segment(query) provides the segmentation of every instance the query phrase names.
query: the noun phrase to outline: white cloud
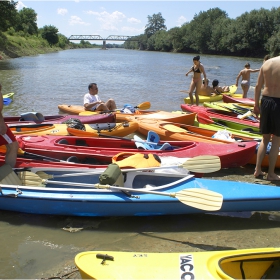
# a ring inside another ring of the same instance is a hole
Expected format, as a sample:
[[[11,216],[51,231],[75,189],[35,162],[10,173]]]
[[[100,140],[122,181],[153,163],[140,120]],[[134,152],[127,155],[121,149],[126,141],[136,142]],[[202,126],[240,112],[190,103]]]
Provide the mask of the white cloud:
[[[90,24],[83,21],[82,20],[82,19],[77,16],[71,16],[70,21],[69,19],[69,24],[72,25],[90,25]]]
[[[99,21],[101,25],[101,29],[106,30],[111,30],[115,31],[119,30],[118,25],[120,23],[127,17],[122,13],[118,11],[114,11],[113,13],[109,13],[105,11],[101,12],[90,11],[86,11],[87,14],[95,16],[98,21]]]
[[[25,8],[28,6],[24,5],[21,1],[18,1],[16,7],[17,10],[20,10],[25,7]]]
[[[130,33],[137,34],[143,33],[145,29],[145,27],[140,28],[136,28],[125,26],[120,29],[124,32]]]
[[[184,16],[180,16],[177,20],[178,26],[180,26],[187,22],[187,20]]]
[[[68,10],[64,8],[58,8],[57,10],[57,14],[64,16],[64,15],[68,13]]]
[[[137,24],[141,23],[141,20],[139,20],[135,18],[128,18],[127,20],[128,22],[133,24]]]

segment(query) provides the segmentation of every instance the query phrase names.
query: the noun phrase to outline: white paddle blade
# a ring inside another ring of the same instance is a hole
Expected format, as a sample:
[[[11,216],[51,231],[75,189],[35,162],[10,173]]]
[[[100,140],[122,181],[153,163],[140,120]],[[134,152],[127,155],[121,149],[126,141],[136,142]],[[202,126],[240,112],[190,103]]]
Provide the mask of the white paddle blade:
[[[189,206],[199,209],[207,211],[216,211],[220,210],[223,202],[223,196],[219,193],[211,191],[204,189],[195,188],[191,189],[185,189],[176,193],[175,192],[175,197],[183,203]]]
[[[193,172],[200,173],[209,173],[217,171],[221,169],[221,162],[219,157],[218,156],[208,155],[203,155],[201,156],[197,156],[193,158],[188,159],[182,166],[187,169]]]

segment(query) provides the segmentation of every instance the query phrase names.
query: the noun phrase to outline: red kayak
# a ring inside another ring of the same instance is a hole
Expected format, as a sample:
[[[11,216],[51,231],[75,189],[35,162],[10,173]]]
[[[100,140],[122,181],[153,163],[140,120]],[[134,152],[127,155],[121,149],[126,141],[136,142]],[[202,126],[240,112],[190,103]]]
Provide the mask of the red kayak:
[[[85,116],[75,115],[76,116],[70,115],[55,115],[43,116],[40,114],[38,118],[36,114],[37,113],[28,113],[30,114],[25,114],[22,116],[12,116],[4,117],[4,121],[7,123],[12,124],[20,123],[21,124],[31,123],[44,124],[59,124],[63,123],[71,118],[78,119],[84,124],[105,123],[112,123],[116,122],[116,117],[115,113],[111,113],[97,114]]]
[[[252,126],[258,128],[259,128],[259,121],[254,121],[247,119],[241,119],[237,118],[238,114],[233,112],[228,112],[224,110],[214,109],[206,107],[193,105],[185,104],[181,104],[181,107],[182,111],[186,112],[199,113],[207,114],[210,118],[214,118],[222,120],[225,120],[241,124],[248,126]]]
[[[223,95],[223,102],[228,103],[239,103],[247,105],[254,106],[255,102],[254,99],[250,98],[236,98],[232,96],[227,95]]]
[[[26,136],[22,135],[16,137],[23,151],[56,158],[64,161],[70,157],[76,157],[79,163],[107,164],[112,162],[112,157],[119,153],[124,152],[142,153],[146,154],[151,153],[161,156],[169,156],[183,158],[189,158],[201,155],[215,155],[220,157],[222,168],[236,167],[246,165],[254,155],[256,148],[257,142],[253,141],[248,142],[223,144],[215,144],[199,142],[185,141],[168,141],[172,149],[162,150],[143,150],[137,149],[136,144],[130,139],[116,139],[100,138],[86,137],[64,136],[53,136],[49,135],[37,136]],[[161,141],[157,144],[162,145],[167,141]]]

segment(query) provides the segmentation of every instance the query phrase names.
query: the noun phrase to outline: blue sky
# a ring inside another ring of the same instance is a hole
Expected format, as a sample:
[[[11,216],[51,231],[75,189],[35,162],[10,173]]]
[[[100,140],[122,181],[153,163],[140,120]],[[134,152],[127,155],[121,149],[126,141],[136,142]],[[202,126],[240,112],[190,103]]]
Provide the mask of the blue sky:
[[[39,28],[45,25],[53,25],[58,28],[59,32],[67,37],[71,35],[99,35],[103,38],[113,35],[125,35],[130,36],[142,34],[148,21],[147,16],[151,16],[160,12],[165,20],[167,29],[182,25],[183,23],[191,21],[195,14],[217,7],[226,12],[230,18],[235,18],[246,12],[256,9],[264,8],[269,10],[274,7],[277,8],[280,6],[280,1],[177,1],[84,1],[80,0],[66,1],[40,1],[42,0],[26,1],[18,1],[18,9],[25,7],[34,9],[37,14],[37,23]]]

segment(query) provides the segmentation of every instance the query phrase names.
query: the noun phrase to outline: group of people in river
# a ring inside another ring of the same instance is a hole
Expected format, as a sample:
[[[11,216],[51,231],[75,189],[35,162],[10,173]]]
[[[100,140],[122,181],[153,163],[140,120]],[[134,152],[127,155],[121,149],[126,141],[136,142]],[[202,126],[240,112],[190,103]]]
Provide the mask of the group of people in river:
[[[186,74],[187,77],[193,71],[193,76],[190,84],[189,93],[190,103],[194,105],[193,91],[195,95],[195,101],[196,105],[199,105],[199,96],[206,96],[219,95],[226,92],[230,91],[230,86],[222,86],[224,87],[219,86],[219,82],[216,78],[212,82],[212,88],[209,84],[209,79],[207,79],[205,70],[204,66],[200,61],[200,56],[195,56],[193,59],[193,65],[190,69]],[[239,73],[236,79],[236,87],[238,87],[238,83],[241,76],[242,77],[241,86],[243,92],[242,97],[245,98],[247,97],[247,94],[250,87],[250,74],[256,72],[260,71],[260,69],[250,69],[250,63],[246,63],[243,69]],[[204,77],[202,80],[202,73]],[[268,55],[264,58],[267,59]]]
[[[268,181],[280,180],[280,176],[275,173],[275,168],[278,156],[279,156],[280,138],[280,82],[280,56],[272,58],[268,55],[266,55],[263,61],[263,65],[258,69],[251,69],[249,63],[246,63],[243,69],[239,73],[236,79],[236,87],[241,76],[241,87],[243,91],[243,98],[246,98],[250,85],[250,73],[259,72],[257,83],[255,89],[255,103],[253,111],[258,117],[260,114],[260,131],[262,135],[262,140],[258,148],[256,165],[254,175],[256,177],[265,176]],[[193,93],[195,89],[196,105],[199,105],[199,95],[210,95],[228,91],[228,87],[218,87],[219,82],[217,80],[213,80],[211,88],[209,85],[209,79],[207,79],[205,69],[201,62],[199,56],[195,56],[193,59],[193,65],[186,75],[186,76],[193,71],[193,77],[190,86],[189,93],[191,104],[193,104]],[[267,174],[262,171],[262,163],[266,154],[267,148],[271,142],[271,147],[269,153],[269,165]],[[205,77],[202,79],[201,74]]]

